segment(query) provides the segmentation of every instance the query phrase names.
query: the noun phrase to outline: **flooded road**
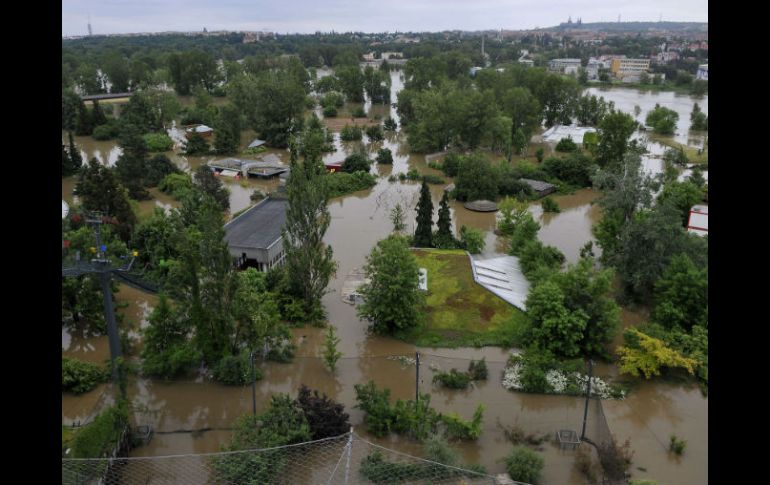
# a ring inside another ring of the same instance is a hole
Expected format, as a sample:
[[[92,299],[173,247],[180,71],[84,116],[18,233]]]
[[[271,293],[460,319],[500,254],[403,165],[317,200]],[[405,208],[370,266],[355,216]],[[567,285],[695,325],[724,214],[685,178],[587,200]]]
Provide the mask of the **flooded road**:
[[[413,229],[419,182],[389,182],[386,177],[413,169],[445,177],[444,184],[430,185],[435,221],[444,186],[453,181],[427,166],[424,156],[407,153],[404,134],[396,133],[377,143],[343,143],[335,136],[337,152],[325,155],[324,161],[340,161],[362,145],[372,154],[381,146],[393,150],[393,166],[373,164],[372,173],[380,176],[375,187],[329,201],[331,223],[324,240],[332,246],[338,268],[323,299],[330,324],[335,326],[341,339],[338,349],[344,354],[334,375],[325,368],[320,357],[324,330],[311,327],[292,329],[298,354],[291,364],[260,363],[264,378],[257,383],[257,410],[265,409],[272,394],[283,392],[294,396],[303,382],[344,404],[358,435],[380,445],[421,456],[422,445],[397,436],[380,439],[365,434],[361,411],[355,409],[354,385],[373,379],[379,387],[390,387],[392,399],[415,397],[415,368],[388,357],[421,353],[420,392],[431,394],[431,403],[440,412],[455,412],[469,420],[478,403],[485,403],[484,431],[478,441],[453,443],[465,461],[484,465],[491,474],[505,470],[500,460],[512,447],[499,424],[519,427],[526,432],[553,437],[557,429],[573,429],[580,433],[584,401],[579,397],[524,394],[506,391],[501,384],[502,371],[509,353],[498,348],[420,349],[400,341],[369,335],[355,308],[339,298],[344,279],[353,268],[361,268],[372,247],[391,232],[390,211],[399,202],[406,209],[407,232]],[[707,482],[707,400],[698,391],[657,382],[640,385],[625,401],[604,401],[608,424],[621,442],[630,436],[635,466],[648,469],[647,473],[632,468],[634,477],[651,477],[663,484],[699,485]],[[150,443],[132,451],[132,457],[214,452],[228,442],[236,417],[251,412],[251,387],[228,387],[201,379],[167,382],[132,377],[128,389],[136,424],[151,424],[157,432]],[[554,196],[563,212],[543,214],[539,202],[530,203],[530,210],[541,225],[540,239],[564,252],[568,262],[578,261],[580,248],[591,239],[591,226],[601,217],[600,207],[591,204],[599,195],[588,188],[568,195]],[[455,235],[463,225],[485,231],[485,255],[506,254],[505,240],[494,235],[496,214],[472,212],[455,201],[449,202]],[[487,357],[490,378],[464,391],[442,389],[432,384],[433,370],[466,369],[471,358]],[[573,467],[574,452],[561,450],[553,443],[544,443],[542,452],[546,463],[541,484],[552,485],[584,483]],[[64,423],[86,419],[93,411],[112,399],[112,386],[104,385],[82,396],[63,395],[62,418]],[[135,337],[158,299],[122,285],[115,300],[126,303],[124,323]],[[109,357],[106,337],[93,337],[63,330],[62,353],[86,360],[103,361]],[[273,191],[278,180],[251,179],[242,181],[222,178],[231,193],[230,200],[233,213],[249,206],[252,190]],[[679,461],[669,457],[665,448],[670,432],[689,441],[686,453]],[[170,152],[169,157],[183,170],[190,172],[212,157],[188,157]],[[154,200],[142,202],[150,212],[154,206],[174,206],[174,202],[153,190]],[[389,106],[371,106],[369,102],[364,108],[381,116],[398,116]],[[645,315],[628,311],[621,315],[625,325],[644,322]],[[72,177],[62,181],[63,198],[71,201]],[[393,95],[403,85],[398,70],[391,73]],[[84,151],[113,153],[114,148],[84,144]],[[288,164],[288,151],[269,150]],[[254,132],[243,133],[244,146],[253,139]]]

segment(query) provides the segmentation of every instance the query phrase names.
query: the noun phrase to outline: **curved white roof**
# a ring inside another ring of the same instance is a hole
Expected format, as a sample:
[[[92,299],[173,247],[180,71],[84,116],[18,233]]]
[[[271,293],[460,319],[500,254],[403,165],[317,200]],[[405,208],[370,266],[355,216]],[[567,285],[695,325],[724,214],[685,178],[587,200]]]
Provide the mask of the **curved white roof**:
[[[69,210],[69,206],[63,199],[62,202],[62,219],[66,218],[68,214]]]

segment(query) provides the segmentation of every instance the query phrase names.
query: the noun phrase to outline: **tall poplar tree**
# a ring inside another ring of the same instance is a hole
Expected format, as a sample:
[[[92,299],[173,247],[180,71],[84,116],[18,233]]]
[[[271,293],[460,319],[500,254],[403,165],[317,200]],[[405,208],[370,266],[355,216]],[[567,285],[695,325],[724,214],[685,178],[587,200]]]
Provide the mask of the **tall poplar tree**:
[[[416,208],[417,214],[417,226],[414,237],[414,245],[418,247],[432,247],[432,223],[433,206],[430,191],[426,182],[423,180],[420,197]]]

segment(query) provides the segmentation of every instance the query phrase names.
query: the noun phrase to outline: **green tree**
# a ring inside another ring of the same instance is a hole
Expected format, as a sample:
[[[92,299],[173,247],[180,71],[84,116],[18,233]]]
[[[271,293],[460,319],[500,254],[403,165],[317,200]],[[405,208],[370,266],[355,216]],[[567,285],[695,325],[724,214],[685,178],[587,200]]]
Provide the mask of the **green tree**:
[[[708,328],[708,267],[698,268],[685,253],[673,256],[670,263],[654,286],[654,295],[655,305],[652,315],[653,320],[670,329],[679,328],[689,331],[696,325]]]
[[[687,358],[669,347],[661,340],[647,335],[632,327],[627,330],[625,335],[627,339],[632,341],[631,345],[618,347],[617,352],[620,357],[620,372],[638,377],[642,374],[648,379],[653,376],[660,375],[662,367],[672,368],[677,367],[684,368],[689,374],[693,374],[697,363],[694,359]]]
[[[72,131],[77,129],[77,120],[81,101],[79,96],[71,89],[62,89],[62,130]]]
[[[241,135],[241,117],[240,110],[232,104],[228,104],[219,108],[219,112],[213,126],[215,134],[214,147],[218,154],[233,154],[239,151]]]
[[[108,120],[107,119],[102,109],[97,100],[93,100],[92,117],[92,123],[94,127],[106,124]]]
[[[596,151],[596,156],[597,162],[601,167],[613,169],[621,165],[628,148],[628,142],[631,136],[636,129],[637,124],[631,116],[620,111],[610,111],[601,121],[598,126],[598,135],[599,139]]]
[[[337,346],[341,340],[336,334],[336,329],[334,326],[330,325],[325,336],[323,351],[323,355],[324,361],[329,369],[333,372],[335,371],[337,362],[342,355],[342,353],[337,350]]]
[[[321,182],[325,170],[318,156],[307,156],[303,162],[298,161],[297,146],[292,150],[291,173],[287,183],[288,203],[283,239],[291,293],[302,300],[307,322],[320,322],[324,315],[321,299],[336,268],[332,248],[324,243],[323,238],[330,223],[330,217],[327,205],[327,195],[325,187]],[[309,153],[318,153],[320,149],[310,150],[304,149]]]
[[[393,164],[393,159],[391,150],[387,148],[379,148],[377,156],[375,161],[379,164]]]
[[[414,245],[418,247],[432,247],[432,225],[433,205],[430,192],[427,183],[423,180],[420,193],[420,198],[416,207],[417,215],[417,225],[414,237]]]
[[[498,193],[498,183],[496,173],[489,160],[484,156],[480,154],[474,154],[461,158],[455,183],[456,187],[454,194],[458,200],[465,201],[471,201],[483,199],[490,200],[496,200]]]
[[[130,74],[128,61],[117,51],[111,51],[106,57],[102,63],[101,68],[104,73],[111,84],[110,92],[115,93],[127,92],[129,85]]]
[[[527,138],[522,129],[517,129],[514,136],[512,140],[512,144],[515,149],[516,154],[521,154],[526,147],[527,143]]]
[[[664,185],[663,189],[658,198],[658,204],[669,203],[678,209],[681,215],[682,226],[686,227],[688,223],[690,210],[696,204],[702,200],[703,194],[701,188],[689,180],[681,182],[674,180]]]
[[[149,198],[149,194],[145,188],[145,183],[144,178],[146,174],[146,168],[145,166],[148,149],[145,141],[141,134],[135,125],[127,125],[123,130],[120,137],[119,144],[123,151],[116,163],[115,168],[116,174],[121,183],[128,189],[129,196],[134,199],[141,200]]]
[[[708,131],[708,117],[703,113],[698,104],[699,103],[694,103],[693,110],[690,116],[691,125],[690,128],[691,130],[700,131]]]
[[[352,154],[345,158],[342,169],[345,172],[351,173],[360,171],[368,173],[370,169],[371,162],[368,158],[364,152],[358,152]]]
[[[392,223],[394,227],[394,231],[399,233],[406,228],[405,219],[405,213],[400,203],[397,203],[391,212],[390,217]]]
[[[78,172],[82,166],[82,157],[79,148],[75,144],[73,138],[71,130],[68,134],[69,142],[68,159],[67,170],[65,175],[70,175]]]
[[[156,376],[168,379],[175,377],[197,365],[200,361],[201,356],[191,344],[188,337],[191,330],[190,322],[179,317],[165,295],[161,292],[158,304],[150,315],[148,328],[143,329],[142,370],[146,375]]]
[[[421,320],[421,308],[424,298],[418,287],[419,270],[416,259],[409,249],[407,242],[403,237],[392,235],[377,244],[368,257],[364,269],[369,281],[359,289],[365,301],[358,309],[359,315],[370,322],[374,331],[379,334],[393,335],[417,325]]]
[[[83,209],[90,211],[99,211],[115,219],[117,226],[117,231],[123,241],[129,240],[133,227],[136,222],[136,217],[131,208],[125,188],[119,184],[112,170],[102,165],[96,158],[92,158],[89,163],[80,173],[74,191],[81,201]]]
[[[451,217],[448,199],[448,192],[444,191],[443,196],[440,202],[440,206],[438,212],[438,217],[437,228],[438,226],[437,238],[449,239],[453,239],[453,235],[451,231]]]
[[[84,102],[81,100],[78,106],[76,126],[76,135],[81,136],[87,136],[92,134],[93,130],[93,124],[91,115],[89,111],[86,107]]]
[[[194,179],[196,184],[202,192],[212,197],[218,204],[222,210],[229,210],[230,205],[229,196],[229,192],[222,182],[214,174],[211,168],[202,163],[194,173]]]
[[[511,479],[526,483],[537,483],[544,465],[544,459],[537,453],[525,447],[518,447],[513,449],[511,453],[505,457],[506,470]]]
[[[461,241],[465,248],[472,254],[480,254],[484,249],[485,245],[484,232],[474,228],[469,228],[463,225],[460,231]]]
[[[338,80],[340,88],[345,95],[348,101],[359,103],[364,102],[364,85],[366,80],[364,75],[358,65],[348,65],[340,67],[335,70],[335,75]]]
[[[207,155],[210,151],[210,147],[208,143],[199,132],[194,132],[188,139],[185,145],[184,151],[186,155]]]
[[[670,135],[674,133],[679,116],[677,112],[668,108],[662,107],[658,104],[656,104],[654,109],[647,114],[645,122],[647,125],[652,127],[655,133],[659,134]]]

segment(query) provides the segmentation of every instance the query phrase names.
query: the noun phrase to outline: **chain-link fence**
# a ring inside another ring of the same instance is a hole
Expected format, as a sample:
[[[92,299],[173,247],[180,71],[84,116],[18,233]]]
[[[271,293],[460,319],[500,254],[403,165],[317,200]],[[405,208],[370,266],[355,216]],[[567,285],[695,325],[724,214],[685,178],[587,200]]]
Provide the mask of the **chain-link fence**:
[[[630,459],[628,447],[617,443],[611,432],[604,413],[601,399],[592,397],[589,402],[588,416],[586,423],[586,436],[585,440],[596,447],[603,473],[602,485],[622,485],[627,483],[626,470]]]
[[[434,462],[405,454],[371,443],[351,431],[341,436],[292,445],[273,448],[205,454],[102,459],[62,459],[62,483],[67,485],[84,484],[126,485],[173,484],[336,484],[477,484],[518,483],[510,481],[500,482],[491,475]]]

